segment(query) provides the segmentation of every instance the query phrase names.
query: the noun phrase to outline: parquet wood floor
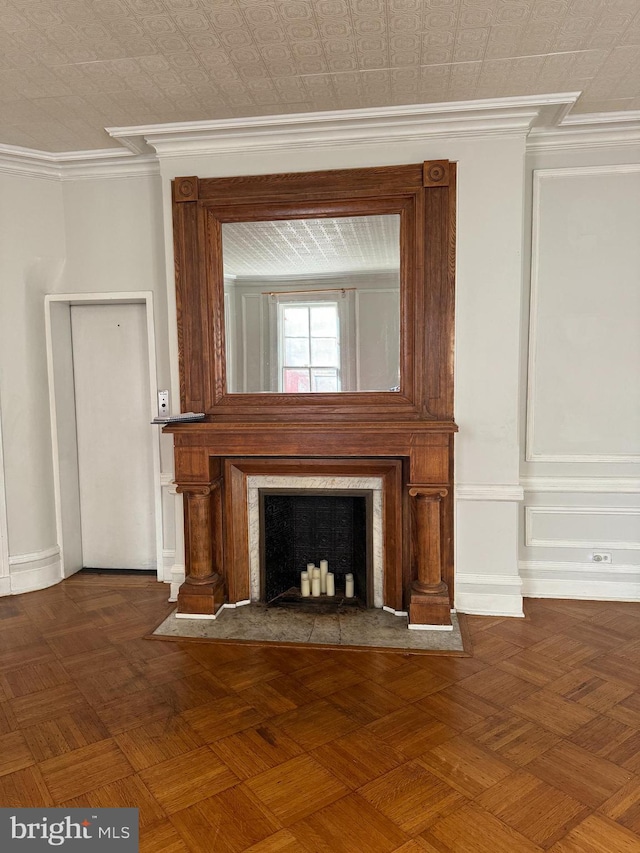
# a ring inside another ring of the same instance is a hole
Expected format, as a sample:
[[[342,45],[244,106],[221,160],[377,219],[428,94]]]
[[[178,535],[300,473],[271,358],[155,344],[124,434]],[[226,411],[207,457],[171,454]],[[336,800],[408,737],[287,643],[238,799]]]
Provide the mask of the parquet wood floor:
[[[640,853],[640,604],[527,600],[525,620],[467,617],[474,656],[453,658],[339,650],[310,650],[151,641],[143,638],[167,615],[166,587],[146,577],[80,575],[40,592],[0,600],[0,806],[136,806],[140,809],[141,853],[574,853]]]

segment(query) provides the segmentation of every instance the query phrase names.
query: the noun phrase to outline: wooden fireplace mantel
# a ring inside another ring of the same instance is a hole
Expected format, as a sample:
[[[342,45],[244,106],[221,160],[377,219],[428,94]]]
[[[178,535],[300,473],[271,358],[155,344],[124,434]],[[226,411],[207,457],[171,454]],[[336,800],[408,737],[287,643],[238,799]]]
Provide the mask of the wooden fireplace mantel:
[[[175,480],[185,499],[186,580],[179,593],[179,612],[214,615],[223,603],[245,600],[248,596],[247,577],[249,555],[246,537],[246,474],[330,475],[386,476],[384,491],[385,570],[384,605],[396,611],[409,611],[412,623],[448,625],[453,604],[453,529],[452,464],[454,424],[450,422],[366,422],[335,425],[323,423],[272,423],[266,422],[176,424],[164,428],[175,436]]]
[[[223,603],[247,598],[246,475],[254,469],[301,474],[338,472],[383,478],[385,606],[408,613],[413,624],[449,625],[453,593],[453,438],[456,428],[453,415],[453,366],[456,166],[447,159],[407,165],[288,174],[218,178],[179,177],[172,181],[181,410],[205,412],[205,421],[165,426],[175,439],[175,483],[184,497],[186,578],[178,597],[178,612],[213,616]],[[398,391],[346,391],[339,393],[230,393],[227,373],[223,257],[223,224],[233,223],[382,215],[395,215],[400,223],[399,306],[400,335]]]

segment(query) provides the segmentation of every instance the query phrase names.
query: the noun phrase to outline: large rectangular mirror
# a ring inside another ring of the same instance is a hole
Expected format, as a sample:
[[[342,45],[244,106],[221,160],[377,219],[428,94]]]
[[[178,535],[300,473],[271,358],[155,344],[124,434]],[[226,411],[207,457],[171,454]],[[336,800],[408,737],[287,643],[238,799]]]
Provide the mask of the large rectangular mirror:
[[[400,215],[390,214],[236,222],[224,222],[221,229],[224,282],[227,390],[232,393],[323,393],[400,390]]]
[[[451,416],[453,396],[453,278],[455,167],[445,160],[410,165],[208,178],[182,177],[173,182],[178,344],[183,411],[204,411],[209,422],[322,422],[438,419]]]

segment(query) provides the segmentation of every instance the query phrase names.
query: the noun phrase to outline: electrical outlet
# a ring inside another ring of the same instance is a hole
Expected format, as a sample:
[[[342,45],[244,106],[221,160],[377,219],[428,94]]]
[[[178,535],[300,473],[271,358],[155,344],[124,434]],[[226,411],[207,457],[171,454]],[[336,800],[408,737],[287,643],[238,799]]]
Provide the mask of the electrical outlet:
[[[593,552],[591,556],[591,561],[598,563],[612,563],[612,557],[611,553],[603,552]]]
[[[169,390],[162,390],[158,392],[158,413],[160,417],[169,415]]]

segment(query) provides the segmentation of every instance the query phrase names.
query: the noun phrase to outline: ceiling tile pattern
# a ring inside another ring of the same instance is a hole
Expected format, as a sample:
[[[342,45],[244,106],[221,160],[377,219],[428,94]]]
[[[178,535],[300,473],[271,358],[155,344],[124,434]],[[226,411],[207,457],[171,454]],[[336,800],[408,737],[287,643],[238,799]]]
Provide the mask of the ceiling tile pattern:
[[[224,270],[226,275],[257,277],[345,273],[354,273],[373,270],[400,271],[400,216],[394,214],[352,217],[224,223],[222,227]]]
[[[640,109],[640,0],[0,0],[0,143],[57,151],[118,146],[104,131],[104,127],[488,98],[576,90],[584,91],[575,112],[596,112]]]

